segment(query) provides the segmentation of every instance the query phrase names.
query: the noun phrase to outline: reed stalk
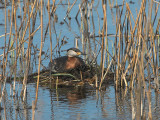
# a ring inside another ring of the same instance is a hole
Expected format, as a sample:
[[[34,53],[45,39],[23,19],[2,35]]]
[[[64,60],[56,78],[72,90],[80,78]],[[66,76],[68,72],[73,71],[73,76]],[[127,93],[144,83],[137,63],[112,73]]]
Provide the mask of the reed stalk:
[[[64,21],[66,18],[66,16],[67,18],[71,10],[77,1],[78,0],[75,0],[72,5],[67,11],[65,18],[64,16]]]
[[[35,101],[32,101],[32,120],[35,120],[35,110],[36,106],[35,105]]]
[[[0,96],[2,96],[2,79],[7,76],[5,76],[5,71],[1,71],[3,72],[0,74]],[[6,0],[5,1],[5,36],[4,34],[5,38],[5,47],[6,45],[6,41],[7,27],[7,19],[6,15],[7,17],[6,12]],[[5,63],[4,65],[5,58],[4,60],[5,57],[3,55],[3,69],[1,70],[5,70]],[[5,49],[7,48],[4,48],[3,54],[5,54]],[[1,100],[0,102],[0,108],[1,106]],[[1,66],[1,62],[0,60],[0,64]],[[4,77],[3,78],[3,76],[4,76]]]
[[[138,79],[138,83],[136,91],[136,119],[139,120],[141,119],[141,89],[142,91],[141,86],[141,77],[139,73]],[[138,70],[137,72],[139,72]],[[139,60],[138,61],[139,63]]]
[[[59,80],[57,75],[56,82],[56,91],[58,88],[58,82]]]
[[[3,65],[2,78],[2,80],[4,76],[5,77],[6,68],[7,60],[7,55],[4,55],[8,52],[5,52],[6,46],[6,39],[7,31],[6,33],[7,29],[7,19],[6,15],[7,17],[6,13],[7,15],[6,11],[6,7],[7,1],[5,0],[5,36],[4,34],[5,38],[5,41],[3,55],[3,60],[2,61]],[[13,10],[13,5],[12,8]],[[13,13],[13,12],[12,11],[12,13]],[[6,61],[5,62],[5,60],[6,60]]]
[[[152,115],[151,102],[151,93],[150,86],[149,89],[146,91],[148,103],[149,112],[148,110],[148,119],[151,120],[152,120]]]
[[[50,14],[50,16],[55,13],[56,9],[58,6],[60,2],[55,6],[55,0],[53,0],[53,3],[52,8]],[[45,31],[44,38],[44,42],[48,31],[49,26],[49,22],[48,23]],[[55,27],[54,22],[53,25]],[[51,18],[50,17],[50,19],[51,19]],[[55,21],[55,20],[54,19],[54,21]],[[54,28],[54,29],[55,29],[56,28]],[[57,36],[56,35],[56,37],[57,37]],[[57,46],[56,45],[56,47],[57,47]]]
[[[6,43],[6,39],[7,35],[6,37],[7,31],[7,16],[6,7],[7,1],[5,0],[5,40],[4,53],[5,55]],[[5,68],[7,67],[5,66],[4,65],[6,64],[3,64],[4,69]],[[4,73],[3,75],[5,75],[5,70]],[[5,57],[4,56],[4,58],[5,58]],[[3,60],[4,62],[4,59]]]
[[[37,2],[37,0],[35,0],[33,6],[31,7],[30,18],[32,18],[33,13],[35,5]],[[25,28],[23,33],[22,40],[20,41],[24,41],[24,38],[28,27],[28,23],[29,23],[27,20],[27,24]]]
[[[99,87],[99,90],[101,90],[102,84],[110,68],[112,64],[113,60],[113,58],[110,62],[110,64],[109,64],[107,69],[101,80]],[[97,83],[96,81],[96,85],[97,87]],[[97,79],[96,78],[96,80],[97,80]]]
[[[6,102],[5,95],[3,96],[3,100],[4,104],[3,102],[4,106],[3,104],[4,108],[4,114],[5,120],[7,120],[7,115]]]
[[[107,37],[106,35],[106,39],[104,36],[105,29],[107,34],[107,26],[106,11],[106,6],[107,2],[106,4],[104,0],[102,0],[103,15],[104,16],[103,27],[102,34],[102,38],[101,53],[101,61],[100,65],[101,71],[101,84],[103,80],[104,70],[104,66],[105,60],[106,56],[105,58],[106,54],[106,49]],[[101,87],[100,85],[99,90]],[[105,40],[103,39],[105,38]]]
[[[103,3],[103,4],[102,8],[103,6],[104,20],[103,26],[102,39],[104,36],[104,30],[106,31],[105,35],[106,34],[105,38],[104,51],[103,61],[100,62],[104,62],[102,64],[102,71],[101,80],[100,84],[99,89],[101,89],[102,84],[105,77],[109,69],[107,69],[106,73],[105,74],[104,76],[104,67],[106,56],[106,51],[108,39],[107,36],[108,31],[107,30],[108,26],[107,28],[107,13],[106,4],[108,3]],[[108,68],[109,68],[110,68],[110,65],[112,64],[110,64]],[[112,63],[112,62],[113,61],[109,62]],[[103,39],[102,40],[103,42]],[[102,53],[103,55],[103,52]]]
[[[48,0],[48,9],[49,23],[49,29],[50,43],[50,62],[52,62],[52,42],[51,29],[51,22],[50,9],[50,0]]]
[[[131,100],[132,112],[132,120],[134,120],[136,115],[135,108],[135,103],[133,95],[133,91],[131,89],[130,93],[131,91]]]
[[[26,61],[26,69],[24,75],[23,83],[24,89],[23,98],[23,102],[25,100],[26,94],[27,83],[28,75],[30,67],[30,63],[31,53],[31,38],[30,34],[31,36],[30,25],[30,16],[29,5],[30,1],[28,0],[27,6],[28,12],[28,27],[29,39],[27,51],[27,55],[25,56],[27,56]]]
[[[120,30],[118,30],[119,32],[119,39],[117,49],[118,47],[117,51],[118,49],[117,60],[117,69],[116,73],[117,75],[117,79],[119,82],[119,86],[122,86],[122,81],[120,81],[120,74],[121,74],[120,70],[121,72],[120,68],[121,70],[120,65],[121,67],[120,62],[120,54],[121,48],[120,50],[121,46],[120,48],[121,36],[120,38],[121,34],[121,26],[119,22],[118,24],[118,28],[116,28]]]
[[[36,93],[35,102],[35,106],[36,108],[38,98],[38,94],[39,82],[40,71],[41,61],[42,48],[43,44],[43,0],[41,0],[41,44],[40,48],[39,59],[38,72],[37,84]]]
[[[115,58],[117,61],[117,36],[119,28],[118,30],[118,23],[119,25],[118,21],[119,23],[118,16],[118,9],[116,9],[116,33],[114,46],[115,48]],[[116,69],[119,69],[115,66],[117,65],[113,66],[115,67],[115,78],[116,90],[118,90],[119,83],[118,76],[118,70]],[[116,4],[117,6],[117,1]]]
[[[13,96],[15,96],[15,91],[16,87],[15,89],[16,81],[16,77],[17,67],[18,53],[18,40],[17,27],[16,14],[16,8],[15,1],[13,0],[14,12],[14,17],[15,25],[14,23],[15,27],[15,32],[16,46],[16,56],[14,66],[14,78],[13,91]]]

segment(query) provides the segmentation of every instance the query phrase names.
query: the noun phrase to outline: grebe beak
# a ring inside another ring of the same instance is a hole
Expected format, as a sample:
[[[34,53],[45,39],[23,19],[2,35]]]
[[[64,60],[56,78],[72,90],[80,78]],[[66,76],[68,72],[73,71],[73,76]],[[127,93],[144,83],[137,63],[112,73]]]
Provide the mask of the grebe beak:
[[[79,55],[87,55],[84,53],[80,52],[76,52],[78,56]]]

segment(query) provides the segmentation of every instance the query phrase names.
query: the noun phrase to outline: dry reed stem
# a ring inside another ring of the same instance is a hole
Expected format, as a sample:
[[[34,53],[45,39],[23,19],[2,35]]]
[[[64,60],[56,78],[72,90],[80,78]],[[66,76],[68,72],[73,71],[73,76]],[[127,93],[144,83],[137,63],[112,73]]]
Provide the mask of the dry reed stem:
[[[7,28],[7,24],[6,11],[6,6],[7,2],[6,4],[7,1],[5,0],[5,42],[3,54],[5,55],[6,44],[6,40]],[[5,77],[6,64],[7,60],[5,63],[5,56],[3,56],[3,60],[2,61],[3,65],[2,76],[1,74],[0,79],[1,81],[4,76]],[[0,83],[0,89],[1,87],[1,82]],[[0,91],[1,93],[1,89]],[[6,58],[7,58],[7,57],[6,56]],[[0,93],[0,95],[1,95],[1,94]]]
[[[148,109],[149,107],[148,116],[149,120],[152,120],[152,115],[151,102],[151,91],[149,87],[149,90],[146,91],[148,103]]]
[[[50,53],[51,51],[50,56],[50,60],[52,63],[52,42],[51,29],[51,22],[50,9],[50,0],[48,0],[48,9],[49,23],[49,29],[50,43]]]
[[[119,75],[121,74],[121,70],[120,65],[121,67],[120,61],[120,57],[121,53],[120,55],[121,47],[120,48],[121,37],[121,24],[119,22],[118,30],[119,28],[118,32],[119,30],[119,35],[118,48],[118,53],[117,60],[118,58],[117,63],[117,72],[118,76],[117,74],[117,79],[120,80],[119,78],[121,77]],[[121,82],[120,86],[122,86],[122,81],[119,81],[119,84]]]
[[[136,119],[139,120],[141,119],[141,89],[142,91],[141,86],[141,76],[139,73],[138,78],[138,83],[136,91],[136,97],[135,95],[136,99]],[[137,72],[140,72],[138,70],[137,68]],[[138,62],[139,64],[139,59]],[[139,68],[139,70],[140,70],[140,69]]]
[[[117,42],[118,30],[120,33],[119,29],[119,25],[121,20],[121,16],[120,15],[118,19],[118,9],[116,9],[116,31],[115,44],[114,43],[115,47],[115,59],[118,59],[118,55],[117,53],[118,49],[117,46]],[[115,74],[116,74],[115,78],[116,82],[115,81],[116,85],[116,90],[118,90],[119,82],[119,78],[118,80],[119,76],[118,66],[119,67],[118,65],[117,68],[115,64]],[[117,3],[116,4],[117,6]],[[123,10],[123,9],[122,8],[122,10]],[[122,12],[121,11],[121,13],[122,13]],[[120,36],[119,35],[119,37],[120,37]],[[117,60],[117,61],[118,61],[119,60]],[[117,63],[116,62],[116,64],[117,64]]]
[[[155,71],[154,64],[155,63],[154,56],[154,48],[155,44],[154,46],[154,41],[152,36],[150,36],[150,40],[151,50],[152,55],[151,53],[152,65],[153,74],[155,75]],[[153,32],[151,29],[151,34]]]
[[[16,8],[15,1],[13,0],[14,10],[14,17],[15,25],[14,23],[15,27],[15,32],[16,46],[16,57],[14,65],[14,78],[13,91],[13,96],[15,96],[15,91],[16,87],[15,89],[16,81],[16,77],[17,67],[18,53],[18,40],[17,27],[16,14]]]
[[[159,9],[159,5],[158,3],[156,10],[154,19],[152,24],[154,27],[155,20],[156,22],[157,14]]]
[[[130,90],[131,89],[135,88],[133,87],[134,81],[136,77],[137,68],[138,58],[138,52],[135,51],[134,57],[134,61],[135,61],[133,65],[134,66],[133,75],[130,86]]]
[[[35,110],[36,106],[35,105],[35,101],[32,101],[32,120],[36,119],[35,118]]]
[[[59,2],[56,7],[55,4],[55,0],[51,0],[53,1],[52,11],[51,9],[51,14],[55,12],[56,10],[56,9],[60,3],[60,0]]]
[[[41,61],[42,48],[43,44],[43,0],[41,0],[41,43],[39,56],[39,60],[38,71],[37,84],[36,93],[35,102],[35,106],[36,108],[38,98],[38,94],[39,82],[40,71]]]
[[[31,36],[30,27],[30,16],[29,5],[30,1],[28,0],[27,6],[28,12],[28,27],[29,25],[28,29],[29,33],[28,31],[29,35],[29,41],[27,50],[27,54],[26,57],[27,55],[26,62],[26,69],[24,74],[23,85],[24,87],[21,89],[24,90],[23,95],[23,102],[25,100],[26,94],[26,87],[27,89],[26,85],[27,87],[27,82],[28,76],[30,65],[31,51],[31,38],[30,34]]]
[[[8,49],[7,49],[7,52],[5,52],[5,48],[6,48],[6,35],[7,33],[6,33],[6,26],[7,26],[7,22],[6,21],[7,18],[6,18],[6,5],[7,3],[6,3],[7,1],[5,0],[5,45],[4,45],[4,51],[3,51],[3,55],[4,55],[3,57],[3,60],[2,61],[3,61],[3,72],[2,72],[2,79],[5,76],[5,72],[6,72],[7,58],[9,58],[7,56],[8,55]],[[12,17],[13,17],[13,9],[14,9],[14,7],[12,3]],[[12,27],[12,22],[11,22],[11,27]],[[9,43],[10,43],[10,39],[9,39]],[[10,19],[13,20],[13,18]],[[12,30],[10,29],[10,30]],[[8,48],[10,48],[8,47]],[[5,54],[7,54],[5,55]],[[11,32],[10,32],[11,33]],[[8,45],[9,46],[9,45]],[[6,61],[5,61],[6,60]]]
[[[110,62],[110,64],[109,64],[107,69],[101,80],[99,87],[99,90],[101,90],[102,85],[105,78],[111,66],[114,59],[113,58]]]
[[[58,88],[58,82],[59,80],[57,75],[56,82],[56,91]]]
[[[11,33],[6,33],[6,31],[4,35],[0,35],[0,39],[2,37],[4,37],[10,34]]]
[[[128,3],[126,3],[126,7],[127,9],[131,15],[134,22],[135,24],[135,21],[133,15],[131,11]]]
[[[122,70],[123,71],[122,65],[120,64],[120,60],[121,58],[121,62],[123,57],[122,55],[123,55],[123,52],[122,53],[122,54],[120,54],[121,51],[123,51],[123,50],[123,46],[120,45],[123,45],[123,41],[120,39],[122,39],[121,36],[122,38],[121,29],[121,24],[120,24],[121,20],[121,14],[120,16],[120,17],[118,21],[120,22],[116,24],[119,24],[119,25],[117,25],[116,34],[119,30],[119,35],[116,36],[119,37],[118,47],[115,48],[117,49],[116,52],[118,49],[117,60],[118,58],[117,63],[116,78],[116,90],[117,88],[120,84],[119,77],[119,73],[120,75]],[[125,82],[126,87],[128,85],[126,83],[128,82]],[[129,54],[126,54],[125,58],[127,58],[127,55]],[[117,44],[117,41],[115,41],[115,44]],[[122,15],[123,8],[121,12]],[[121,82],[121,87],[122,85],[122,80]],[[121,57],[119,56],[121,55],[122,56]],[[123,62],[125,63],[124,60]],[[125,15],[126,17],[126,14]],[[128,50],[129,52],[129,49]]]
[[[122,73],[121,77],[121,81],[124,80],[126,87],[128,86],[126,78],[126,75],[129,70],[133,64],[133,62],[135,59],[133,57],[132,59],[128,65],[128,66],[125,71],[126,72]]]
[[[7,2],[6,4],[7,1],[5,0],[5,46],[6,48],[6,42],[7,30],[7,15],[6,14],[7,14],[6,10],[6,6]],[[4,53],[5,53],[5,52],[4,51]]]
[[[1,91],[0,102],[1,104],[2,100],[2,99],[5,94],[6,87],[6,83],[7,77],[5,77],[8,75],[8,73],[6,73],[6,76],[2,79],[4,79],[2,93]]]
[[[106,35],[107,33],[107,24],[106,11],[106,5],[104,2],[102,5],[103,9],[104,19],[103,25],[102,38],[101,54],[101,74],[102,72],[101,77],[101,85],[103,81],[104,70],[104,66],[106,57],[105,58],[106,54],[106,50],[107,36],[105,38],[105,42],[104,39],[104,32],[106,29]],[[98,88],[101,89],[101,86]]]
[[[3,102],[4,110],[4,114],[5,120],[7,120],[7,114],[6,103],[5,94],[3,97]]]
[[[60,3],[60,0],[59,2],[55,7],[55,0],[53,0],[53,3],[51,11],[49,16],[51,16],[54,12],[55,14],[56,9]],[[45,32],[44,37],[44,42],[48,31],[49,23],[50,22],[48,22]],[[49,27],[49,29],[50,29],[50,28]]]
[[[141,14],[144,7],[144,4],[145,0],[142,0],[141,5],[137,18],[132,32],[131,30],[131,33],[134,34],[137,27],[138,22],[139,18],[139,17]]]
[[[35,0],[33,5],[31,9],[30,16],[31,19],[32,17],[34,8],[37,1],[38,0]],[[27,24],[25,28],[23,33],[22,40],[23,41],[27,30],[29,21],[27,21]]]
[[[131,97],[131,101],[132,113],[132,120],[136,119],[135,118],[136,113],[135,110],[135,103],[133,95],[133,91],[132,90],[130,91],[131,95],[130,93]]]
[[[66,16],[64,17],[64,21],[68,15],[73,7],[77,1],[78,0],[75,0],[72,5],[67,11]]]
[[[160,2],[153,0],[153,2],[157,3],[159,6]]]
[[[37,31],[41,28],[41,25],[39,25],[39,27],[34,31],[30,34],[30,37],[33,37]],[[30,38],[29,37],[27,38],[23,41],[21,42],[23,45],[24,42],[29,43],[26,41]],[[20,45],[19,46],[20,48]]]

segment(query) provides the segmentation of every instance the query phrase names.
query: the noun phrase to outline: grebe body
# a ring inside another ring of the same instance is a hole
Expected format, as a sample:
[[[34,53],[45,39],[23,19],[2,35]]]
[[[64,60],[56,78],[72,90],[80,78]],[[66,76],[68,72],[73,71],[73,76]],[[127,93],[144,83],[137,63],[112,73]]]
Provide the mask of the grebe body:
[[[51,62],[49,63],[49,67],[52,72],[65,72],[75,69],[75,70],[79,70],[84,71],[86,65],[82,58],[78,57],[80,55],[86,55],[79,50],[80,49],[75,48],[71,48],[67,50],[67,56],[63,56],[55,59]]]

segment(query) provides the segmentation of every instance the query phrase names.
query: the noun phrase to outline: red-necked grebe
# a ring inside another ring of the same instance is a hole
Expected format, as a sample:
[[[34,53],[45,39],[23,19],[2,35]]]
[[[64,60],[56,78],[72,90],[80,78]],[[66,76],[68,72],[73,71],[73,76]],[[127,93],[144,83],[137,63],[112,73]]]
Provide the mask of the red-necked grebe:
[[[85,71],[86,64],[84,62],[82,58],[78,57],[80,55],[86,55],[79,50],[80,49],[75,48],[71,48],[67,50],[67,56],[63,56],[55,59],[51,62],[49,63],[49,67],[52,72],[56,72],[57,73],[61,72],[65,72],[75,69],[73,70]]]

